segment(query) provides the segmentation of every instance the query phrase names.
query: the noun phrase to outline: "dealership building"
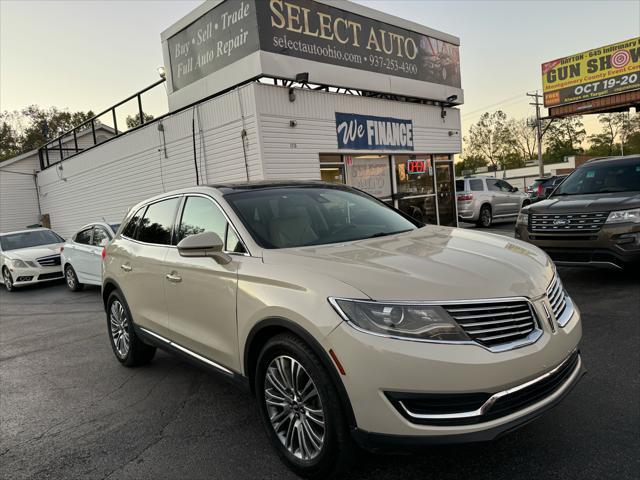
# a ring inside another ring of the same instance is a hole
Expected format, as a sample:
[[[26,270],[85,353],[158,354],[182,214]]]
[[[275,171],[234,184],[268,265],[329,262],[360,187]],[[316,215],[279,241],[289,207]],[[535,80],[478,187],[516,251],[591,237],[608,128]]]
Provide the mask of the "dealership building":
[[[206,2],[162,33],[161,37],[167,80],[159,87],[167,90],[169,113],[123,132],[111,124],[114,134],[98,142],[92,120],[39,149],[32,201],[18,205],[3,191],[0,217],[16,219],[2,223],[3,231],[28,226],[12,210],[33,208],[28,221],[46,214],[52,228],[67,237],[85,223],[101,220],[118,223],[133,204],[158,193],[195,185],[264,180],[321,180],[348,184],[361,189],[429,224],[457,225],[453,155],[461,151],[460,116],[456,107],[464,101],[460,82],[459,41],[456,37],[354,3],[305,0],[218,0]],[[81,129],[94,142],[68,145]],[[126,100],[136,103],[143,114],[142,97],[137,94]],[[99,118],[112,116],[116,124],[118,104]]]

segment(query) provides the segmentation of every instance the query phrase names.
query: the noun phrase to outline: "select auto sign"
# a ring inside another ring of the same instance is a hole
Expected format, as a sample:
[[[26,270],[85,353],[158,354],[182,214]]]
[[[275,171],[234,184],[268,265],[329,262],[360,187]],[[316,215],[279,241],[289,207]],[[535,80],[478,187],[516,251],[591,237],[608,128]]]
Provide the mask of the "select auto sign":
[[[335,112],[338,149],[350,150],[414,150],[413,124],[411,120],[398,119],[389,117],[382,117]]]

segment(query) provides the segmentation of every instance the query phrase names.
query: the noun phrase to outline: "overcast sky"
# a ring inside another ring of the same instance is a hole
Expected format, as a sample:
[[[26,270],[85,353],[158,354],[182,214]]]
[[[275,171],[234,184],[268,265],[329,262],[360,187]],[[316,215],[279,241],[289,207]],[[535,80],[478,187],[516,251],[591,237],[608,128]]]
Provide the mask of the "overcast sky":
[[[159,33],[202,2],[185,0],[144,1],[120,0],[70,1],[0,0],[0,110],[14,110],[30,104],[96,111],[106,108],[158,79],[156,68],[163,63]],[[506,0],[500,1],[360,0],[366,5],[460,37],[462,80],[466,101],[462,111],[464,133],[483,111],[501,108],[514,117],[533,114],[524,93],[541,88],[540,66],[542,62],[634,37],[640,36],[640,0],[547,0],[532,1]],[[161,90],[150,102],[153,113],[163,113],[166,103]],[[596,123],[592,121],[587,123],[592,132]]]

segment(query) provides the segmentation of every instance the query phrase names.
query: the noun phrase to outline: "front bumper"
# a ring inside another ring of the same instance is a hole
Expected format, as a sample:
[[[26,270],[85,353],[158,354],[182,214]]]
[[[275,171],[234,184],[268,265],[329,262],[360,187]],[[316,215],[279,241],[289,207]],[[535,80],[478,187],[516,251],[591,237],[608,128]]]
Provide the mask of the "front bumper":
[[[54,280],[62,279],[64,275],[61,266],[49,266],[51,267],[21,268],[9,267],[13,281],[14,287],[26,286]]]
[[[620,268],[630,264],[640,263],[640,224],[620,224],[604,225],[599,232],[591,234],[566,234],[550,233],[542,234],[530,232],[527,224],[517,224],[515,228],[515,238],[528,242],[542,249],[559,265],[578,265],[607,266]],[[638,239],[624,238],[625,235],[637,235]]]
[[[375,445],[378,441],[405,444],[453,443],[471,441],[488,440],[525,423],[560,401],[584,373],[581,360],[559,387],[538,400],[512,412],[486,421],[481,417],[474,423],[447,425],[426,423],[407,418],[388,396],[388,392],[401,392],[419,395],[471,395],[481,393],[490,395],[517,387],[533,380],[561,365],[576,349],[581,337],[580,311],[575,309],[568,323],[552,332],[548,325],[542,325],[543,334],[536,342],[519,348],[498,353],[491,352],[480,346],[417,342],[380,337],[357,331],[345,322],[326,337],[346,372],[342,379],[353,409],[357,426],[353,436],[365,446]]]

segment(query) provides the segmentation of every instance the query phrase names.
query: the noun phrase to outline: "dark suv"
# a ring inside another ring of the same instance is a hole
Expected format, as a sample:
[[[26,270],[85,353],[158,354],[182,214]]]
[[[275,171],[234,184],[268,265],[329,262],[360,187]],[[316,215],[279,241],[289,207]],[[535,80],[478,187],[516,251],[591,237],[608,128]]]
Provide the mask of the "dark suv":
[[[553,190],[564,181],[567,175],[557,175],[543,178],[539,178],[535,180],[531,187],[529,197],[532,203],[543,200],[548,197]]]
[[[640,155],[622,157],[610,157],[591,160],[574,171],[547,199],[524,208],[517,218],[515,237],[527,241],[545,250],[557,264],[607,266],[620,268],[640,263]]]

